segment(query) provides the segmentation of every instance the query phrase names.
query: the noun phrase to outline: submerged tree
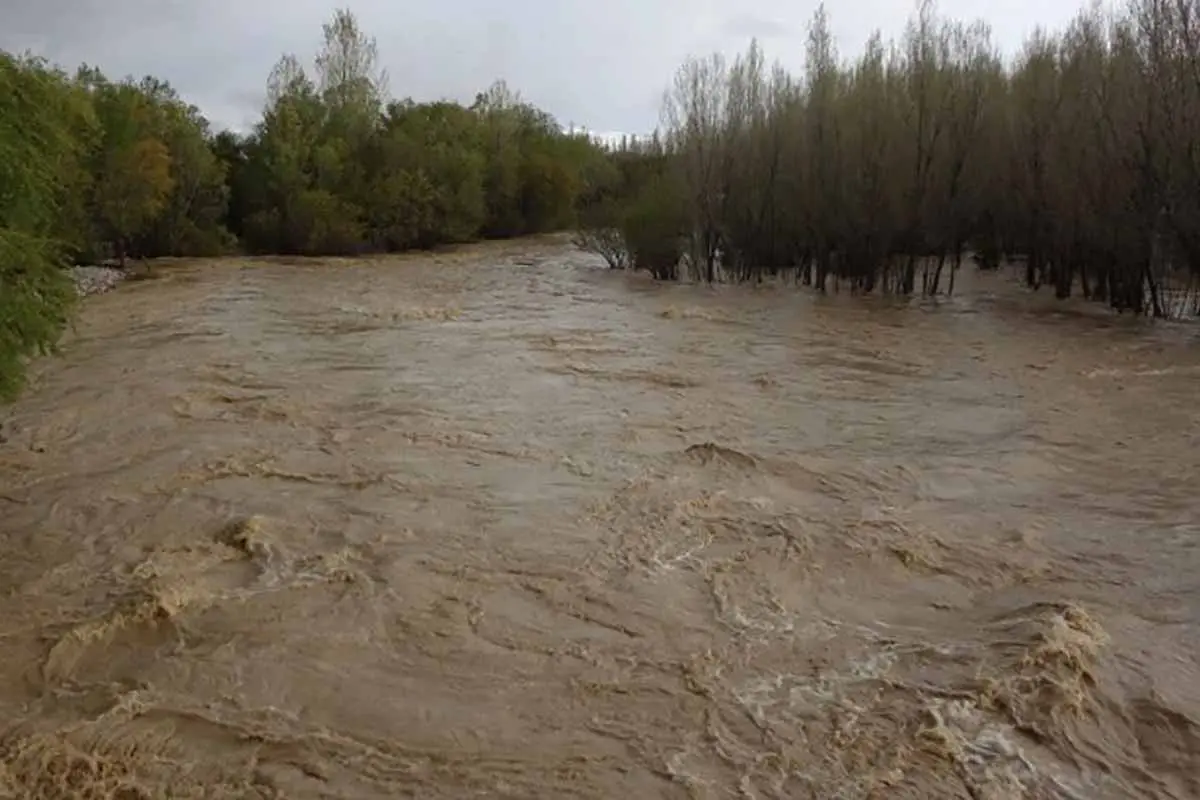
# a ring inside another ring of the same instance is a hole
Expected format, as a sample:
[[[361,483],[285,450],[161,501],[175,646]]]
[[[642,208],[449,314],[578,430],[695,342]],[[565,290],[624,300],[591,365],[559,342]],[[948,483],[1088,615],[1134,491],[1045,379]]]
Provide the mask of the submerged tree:
[[[641,219],[640,230],[680,238],[687,277],[703,280],[760,280],[764,274],[789,274],[822,292],[848,283],[853,290],[932,295],[953,292],[958,269],[969,252],[983,268],[996,268],[1005,256],[1022,261],[1023,279],[1034,290],[1048,283],[1061,299],[1077,290],[1116,309],[1167,316],[1188,305],[1167,301],[1183,292],[1194,302],[1200,273],[1200,70],[1200,0],[1134,0],[1115,18],[1092,6],[1059,36],[1036,30],[1012,63],[1002,62],[983,22],[968,25],[939,16],[932,0],[921,0],[900,41],[887,43],[876,33],[853,62],[839,60],[823,6],[813,15],[801,80],[767,67],[757,42],[730,65],[720,56],[685,61],[664,101],[666,172],[674,177],[657,191],[664,222],[682,215],[684,226],[649,224],[654,211],[643,192],[625,192],[623,203]],[[678,244],[663,241],[657,251],[667,253]]]

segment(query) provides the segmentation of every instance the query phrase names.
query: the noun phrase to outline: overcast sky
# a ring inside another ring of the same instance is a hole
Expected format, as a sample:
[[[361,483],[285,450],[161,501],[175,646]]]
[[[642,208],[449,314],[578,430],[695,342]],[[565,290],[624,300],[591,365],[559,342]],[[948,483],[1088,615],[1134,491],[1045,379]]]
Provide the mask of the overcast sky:
[[[597,131],[647,132],[657,124],[659,99],[675,68],[688,55],[740,51],[757,35],[767,55],[797,69],[802,65],[805,28],[818,0],[399,0],[164,0],[0,0],[0,50],[31,50],[72,68],[83,61],[100,67],[111,77],[152,74],[167,80],[218,125],[246,129],[259,115],[268,71],[283,52],[293,52],[309,63],[321,40],[321,25],[338,5],[349,7],[378,45],[394,96],[468,100],[498,77],[561,121]],[[1057,28],[1074,16],[1079,0],[943,0],[941,8],[960,19],[987,18],[998,43],[1012,51],[1037,24]],[[874,28],[899,35],[914,4],[907,0],[844,0],[826,3],[842,54],[856,53]]]

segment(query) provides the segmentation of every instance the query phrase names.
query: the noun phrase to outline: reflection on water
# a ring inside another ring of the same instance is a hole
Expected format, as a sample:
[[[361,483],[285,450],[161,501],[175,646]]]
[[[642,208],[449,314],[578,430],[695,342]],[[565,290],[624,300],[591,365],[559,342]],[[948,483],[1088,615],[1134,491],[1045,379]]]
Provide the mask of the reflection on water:
[[[1200,359],[1191,331],[1033,302],[995,276],[964,275],[961,298],[930,305],[743,287],[664,286],[595,268],[556,240],[469,248],[456,254],[323,264],[234,261],[172,266],[163,278],[90,301],[64,357],[39,363],[31,392],[5,415],[0,453],[0,645],[0,797],[945,797],[1182,798],[1200,796],[1200,507],[1197,503]]]

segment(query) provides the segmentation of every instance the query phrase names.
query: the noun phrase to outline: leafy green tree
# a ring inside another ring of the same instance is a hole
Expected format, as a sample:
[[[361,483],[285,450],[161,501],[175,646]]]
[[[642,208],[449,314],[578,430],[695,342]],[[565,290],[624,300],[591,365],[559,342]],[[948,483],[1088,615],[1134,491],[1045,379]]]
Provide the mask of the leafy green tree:
[[[117,257],[123,266],[133,239],[147,232],[159,214],[165,209],[174,185],[170,152],[158,134],[157,110],[153,104],[135,85],[123,83],[100,85],[94,95],[97,114],[103,131],[100,145],[95,155],[94,207],[107,239],[113,243]]]
[[[273,70],[268,85],[267,107],[248,150],[249,167],[260,184],[255,197],[251,198],[244,225],[246,244],[253,250],[261,252],[302,253],[307,251],[308,233],[302,226],[300,197],[314,185],[316,176],[315,152],[324,116],[324,109],[315,87],[296,58],[289,55],[282,57]]]
[[[383,227],[394,232],[384,236],[399,247],[429,246],[443,242],[468,241],[478,235],[485,216],[483,185],[484,157],[479,148],[480,125],[476,115],[456,104],[445,102],[422,104],[407,101],[390,105],[377,141],[375,189],[368,204],[374,219],[389,222]],[[398,225],[408,230],[404,237],[395,234]]]
[[[478,95],[471,109],[479,115],[482,125],[480,141],[485,163],[483,186],[485,199],[486,219],[483,234],[489,237],[508,237],[521,234],[523,226],[519,206],[521,191],[521,149],[522,123],[519,97],[511,92],[504,82],[496,82],[487,91]]]
[[[138,249],[144,254],[177,256],[186,255],[216,255],[232,247],[234,243],[223,223],[229,199],[226,168],[214,150],[208,123],[194,106],[184,105],[164,83],[151,96],[158,104],[158,136],[166,146],[170,162],[171,190],[165,204],[139,242]]]
[[[64,76],[37,60],[0,53],[0,399],[11,399],[22,385],[27,358],[52,349],[66,323],[75,292],[60,267],[63,262],[63,243],[53,237],[61,228],[59,217],[64,207],[62,176],[75,173],[79,154],[72,121],[79,113],[77,99]]]
[[[235,239],[240,240],[244,238],[244,223],[253,202],[254,191],[261,183],[252,172],[250,158],[251,140],[230,131],[224,130],[216,133],[209,141],[209,148],[224,177],[224,188],[227,198],[217,223]]]

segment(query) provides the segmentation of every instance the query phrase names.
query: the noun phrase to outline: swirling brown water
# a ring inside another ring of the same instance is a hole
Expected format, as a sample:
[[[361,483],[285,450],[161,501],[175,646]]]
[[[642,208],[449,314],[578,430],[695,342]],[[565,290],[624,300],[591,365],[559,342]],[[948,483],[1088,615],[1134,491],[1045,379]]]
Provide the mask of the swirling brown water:
[[[45,798],[232,797],[885,797],[1200,797],[1200,447],[1200,353],[1188,328],[1152,326],[1029,301],[998,278],[964,275],[962,299],[932,307],[740,287],[659,286],[599,269],[554,240],[472,248],[451,255],[329,264],[230,261],[168,265],[161,277],[88,302],[63,357],[39,362],[31,391],[6,413],[0,455],[0,796]]]

